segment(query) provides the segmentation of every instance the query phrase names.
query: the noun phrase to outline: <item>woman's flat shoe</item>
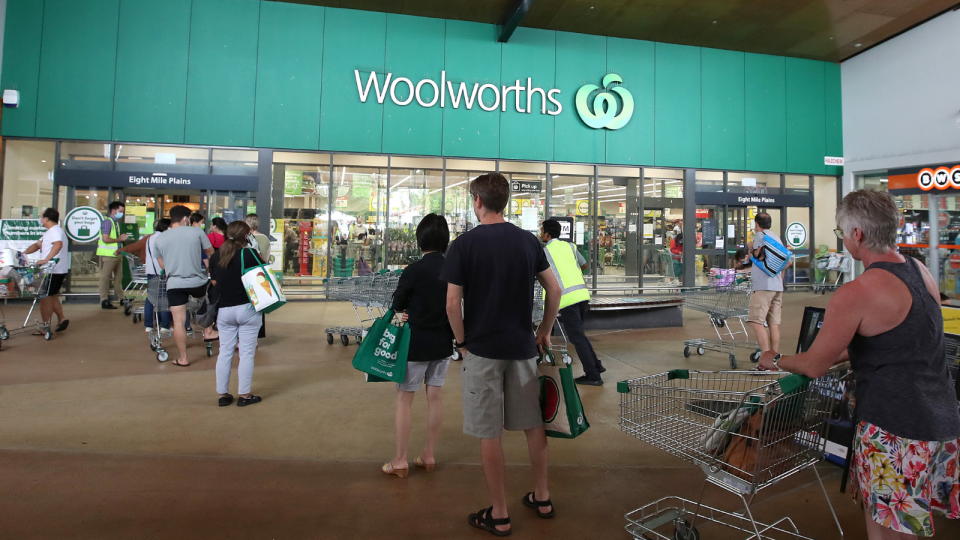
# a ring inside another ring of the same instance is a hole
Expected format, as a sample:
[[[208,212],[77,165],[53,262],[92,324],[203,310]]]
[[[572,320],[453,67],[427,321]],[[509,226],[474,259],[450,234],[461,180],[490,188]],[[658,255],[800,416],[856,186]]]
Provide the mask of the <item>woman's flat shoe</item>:
[[[228,406],[232,404],[234,400],[233,396],[228,394],[228,395],[223,396],[219,397],[218,403],[220,407],[223,407]]]
[[[244,397],[239,397],[237,400],[237,407],[243,407],[261,402],[262,398],[259,396],[250,395],[252,396],[246,398]]]
[[[535,510],[540,518],[546,519],[554,517],[555,511],[549,498],[545,501],[537,501],[534,492],[529,492],[523,497],[522,501],[523,505]],[[551,507],[550,512],[541,512],[540,507]]]
[[[423,461],[421,456],[415,459],[415,465],[420,468],[426,469],[426,472],[433,472],[435,467],[435,463],[428,464]]]
[[[56,328],[56,332],[61,332],[66,330],[68,326],[70,321],[69,320],[65,320],[60,322]]]
[[[407,478],[409,471],[409,469],[396,469],[388,462],[383,465],[381,469],[383,473],[390,475],[395,475],[401,478]]]

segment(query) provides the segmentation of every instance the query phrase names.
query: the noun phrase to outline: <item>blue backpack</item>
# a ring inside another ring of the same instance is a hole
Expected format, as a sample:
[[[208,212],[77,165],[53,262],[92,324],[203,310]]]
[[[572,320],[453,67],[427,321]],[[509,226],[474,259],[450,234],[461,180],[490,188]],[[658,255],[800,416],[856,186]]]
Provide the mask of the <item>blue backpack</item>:
[[[762,239],[763,240],[761,260],[751,255],[751,260],[755,266],[771,277],[776,277],[786,266],[793,254],[790,250],[776,240],[765,234]]]

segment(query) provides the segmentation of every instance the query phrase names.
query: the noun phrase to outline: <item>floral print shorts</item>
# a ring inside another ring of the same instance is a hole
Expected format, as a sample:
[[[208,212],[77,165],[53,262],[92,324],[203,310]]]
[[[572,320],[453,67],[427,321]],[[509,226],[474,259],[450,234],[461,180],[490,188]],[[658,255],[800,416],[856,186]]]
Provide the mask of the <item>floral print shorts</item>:
[[[951,519],[960,519],[960,440],[935,442],[906,439],[890,433],[869,422],[860,422],[854,442],[851,476],[854,483],[854,499],[860,501],[875,521],[885,527],[898,531],[919,536],[934,536],[932,511],[936,510]]]

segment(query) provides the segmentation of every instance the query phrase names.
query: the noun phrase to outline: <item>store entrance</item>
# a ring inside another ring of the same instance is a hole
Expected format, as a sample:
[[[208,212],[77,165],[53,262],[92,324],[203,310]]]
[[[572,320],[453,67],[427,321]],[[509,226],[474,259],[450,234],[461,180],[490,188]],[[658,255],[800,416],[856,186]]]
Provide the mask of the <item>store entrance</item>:
[[[173,206],[182,205],[194,212],[199,212],[205,217],[204,224],[205,231],[209,226],[210,220],[215,217],[222,217],[228,222],[243,219],[248,213],[255,213],[255,201],[248,192],[192,190],[178,190],[160,191],[149,189],[126,188],[121,191],[118,200],[124,201],[127,215],[136,217],[138,237],[148,234],[152,234],[155,221],[161,218],[169,218],[169,211]]]

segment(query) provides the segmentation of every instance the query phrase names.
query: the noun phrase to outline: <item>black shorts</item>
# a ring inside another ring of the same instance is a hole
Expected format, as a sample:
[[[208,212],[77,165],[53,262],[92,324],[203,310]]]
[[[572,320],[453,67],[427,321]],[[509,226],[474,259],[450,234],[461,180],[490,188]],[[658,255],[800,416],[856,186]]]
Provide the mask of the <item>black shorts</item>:
[[[196,287],[175,289],[168,289],[167,292],[168,303],[170,307],[179,306],[184,306],[188,303],[189,297],[202,298],[206,296],[207,292],[207,284]]]
[[[48,296],[53,296],[58,295],[66,278],[67,274],[52,274],[48,294]]]

